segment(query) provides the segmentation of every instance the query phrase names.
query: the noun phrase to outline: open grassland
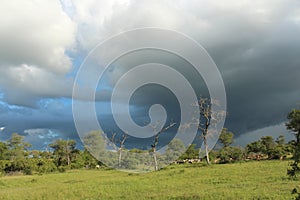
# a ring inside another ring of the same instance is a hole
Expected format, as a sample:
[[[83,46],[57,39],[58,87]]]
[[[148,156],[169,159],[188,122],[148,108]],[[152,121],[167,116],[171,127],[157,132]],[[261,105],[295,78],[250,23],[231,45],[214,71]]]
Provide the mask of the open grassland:
[[[113,170],[79,170],[69,171],[65,173],[47,174],[43,175],[0,177],[0,199],[54,199],[58,200],[69,199],[161,199],[292,199],[290,192],[295,186],[300,185],[299,181],[289,180],[286,175],[287,161],[259,161],[253,162],[208,166],[190,165],[172,165],[161,171],[142,174],[126,173]]]

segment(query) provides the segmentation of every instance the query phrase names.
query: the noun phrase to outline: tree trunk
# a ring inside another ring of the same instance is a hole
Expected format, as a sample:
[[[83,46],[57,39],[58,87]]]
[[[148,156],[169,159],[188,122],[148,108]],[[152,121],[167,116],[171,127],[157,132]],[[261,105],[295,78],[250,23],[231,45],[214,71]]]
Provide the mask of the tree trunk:
[[[71,156],[67,155],[67,164],[69,167],[70,163],[70,157]]]
[[[208,165],[210,165],[209,154],[207,142],[206,137],[204,137],[205,152],[206,157],[206,161]]]
[[[156,154],[156,150],[154,147],[153,152],[154,164],[154,168],[156,172],[158,170],[158,166]]]
[[[122,149],[120,147],[119,152],[119,154],[118,165],[120,169],[121,167],[122,153]]]

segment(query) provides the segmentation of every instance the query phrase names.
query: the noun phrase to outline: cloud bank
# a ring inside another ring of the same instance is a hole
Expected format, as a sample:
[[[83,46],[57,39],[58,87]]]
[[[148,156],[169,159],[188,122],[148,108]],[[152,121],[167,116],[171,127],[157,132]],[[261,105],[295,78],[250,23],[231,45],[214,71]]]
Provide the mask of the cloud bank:
[[[0,126],[8,127],[1,133],[0,138],[5,139],[12,130],[28,135],[28,130],[35,129],[56,130],[59,137],[65,138],[70,137],[76,138],[76,134],[72,120],[71,102],[72,90],[75,75],[84,58],[93,47],[113,35],[133,28],[152,27],[166,28],[182,32],[188,35],[204,46],[216,63],[223,77],[227,93],[229,114],[225,126],[239,135],[244,133],[284,122],[287,112],[300,103],[300,2],[296,0],[257,0],[227,1],[215,0],[167,1],[122,0],[104,1],[90,0],[84,1],[74,0],[48,1],[50,2],[29,0],[24,2],[3,0],[0,7],[0,103]],[[105,90],[101,90],[98,94],[100,106],[106,106]],[[37,144],[41,138],[35,137]],[[107,90],[110,90],[108,82]],[[114,73],[118,74],[117,69]]]

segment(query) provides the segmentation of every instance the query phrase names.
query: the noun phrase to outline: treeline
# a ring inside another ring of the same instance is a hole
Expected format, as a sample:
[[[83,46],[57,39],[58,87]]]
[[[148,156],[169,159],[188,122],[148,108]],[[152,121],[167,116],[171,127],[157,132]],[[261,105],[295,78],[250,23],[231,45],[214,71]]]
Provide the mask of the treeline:
[[[289,141],[287,144],[283,135],[282,135],[275,139],[270,136],[265,136],[261,138],[257,141],[247,144],[245,148],[238,146],[230,146],[233,142],[234,134],[226,129],[223,130],[219,138],[219,142],[221,146],[216,150],[212,150],[209,154],[211,160],[215,163],[220,163],[220,164],[237,162],[242,161],[254,160],[279,159],[281,160],[293,157],[295,141]],[[187,150],[179,159],[176,163],[191,162],[198,162],[199,149],[195,149],[196,144],[191,144]]]
[[[276,159],[281,160],[292,157],[294,152],[294,142],[292,141],[286,143],[283,135],[282,135],[275,139],[270,136],[266,136],[262,137],[257,141],[247,144],[245,148],[233,146],[228,145],[228,143],[222,141],[222,137],[229,137],[226,135],[230,135],[230,133],[226,133],[227,131],[225,128],[225,132],[221,132],[220,141],[223,146],[219,151],[213,150],[210,155],[215,163],[227,163],[245,160],[245,161],[250,160]],[[233,140],[227,139],[228,142]]]
[[[57,140],[48,146],[53,150],[51,151],[28,150],[31,144],[24,142],[24,137],[16,133],[14,133],[8,141],[4,142],[0,142],[0,173],[5,174],[11,174],[20,173],[25,174],[57,172],[55,171],[63,172],[67,169],[90,168],[94,168],[101,163],[94,158],[87,150],[80,150],[76,148],[76,142],[73,140]]]
[[[101,163],[90,154],[96,150],[88,146],[82,150],[76,149],[76,141],[72,140],[57,140],[48,145],[51,151],[28,150],[31,144],[24,142],[24,137],[15,132],[7,142],[0,142],[0,170],[2,174],[11,174],[20,173],[27,174],[38,173],[63,172],[68,169],[92,169],[105,166]],[[228,163],[246,160],[277,159],[283,159],[287,157],[292,157],[293,153],[293,149],[294,141],[286,143],[283,135],[275,139],[270,136],[266,136],[257,141],[248,144],[245,148],[232,146],[234,135],[226,129],[223,129],[218,142],[223,146],[216,150],[211,151],[209,155],[211,160],[215,163]],[[118,159],[115,159],[112,150],[111,155],[107,155],[102,158],[106,158],[105,163],[114,162],[113,166],[120,168],[134,169],[141,165],[153,165],[153,157],[144,155],[151,155],[151,150],[147,151],[136,149],[127,150],[119,148]],[[179,139],[174,139],[168,146],[164,155],[157,155],[158,162],[162,163],[165,160],[173,160],[177,159],[176,163],[193,162],[202,162],[199,158],[199,149],[197,149],[195,144],[191,144],[183,154],[184,144]],[[104,151],[104,146],[98,148],[101,142],[95,139],[96,131],[84,139],[86,144],[93,143],[97,146],[98,154],[110,154],[110,151]],[[123,152],[121,158],[120,154],[121,150]],[[142,164],[138,162],[142,160]],[[134,155],[130,153],[135,153]]]

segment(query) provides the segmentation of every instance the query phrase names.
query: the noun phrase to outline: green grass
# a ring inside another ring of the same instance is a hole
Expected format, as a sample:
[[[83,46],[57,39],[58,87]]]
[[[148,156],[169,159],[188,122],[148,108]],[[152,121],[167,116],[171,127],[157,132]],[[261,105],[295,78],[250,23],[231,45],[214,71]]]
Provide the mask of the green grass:
[[[290,192],[295,186],[300,185],[299,181],[293,181],[288,179],[286,175],[287,161],[261,161],[259,162],[253,162],[219,165],[206,166],[188,165],[173,165],[160,171],[142,174],[126,173],[113,170],[76,170],[63,173],[49,174],[29,176],[0,177],[0,199],[54,199],[58,200],[69,199],[154,199],[292,199]]]

